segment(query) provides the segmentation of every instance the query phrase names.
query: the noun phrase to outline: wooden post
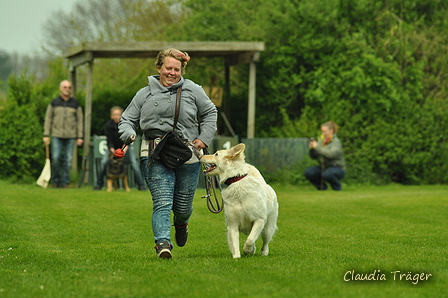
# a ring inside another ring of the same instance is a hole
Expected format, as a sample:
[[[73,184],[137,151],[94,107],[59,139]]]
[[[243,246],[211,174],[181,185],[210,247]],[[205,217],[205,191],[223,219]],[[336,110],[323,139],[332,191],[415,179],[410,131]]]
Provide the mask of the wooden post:
[[[255,124],[255,103],[256,81],[256,63],[252,61],[249,66],[250,67],[249,74],[249,85],[248,108],[248,112],[247,133],[247,138],[250,139],[254,138]]]
[[[230,89],[230,67],[226,61],[225,63],[225,70],[224,75],[225,79],[224,92],[223,106],[222,109],[225,113],[227,115],[231,115],[230,110],[230,96],[231,98]]]
[[[77,76],[76,78],[77,72],[76,67],[70,65],[70,72],[72,87],[72,96],[76,98],[77,98],[76,91],[77,93]],[[71,62],[70,64],[72,64]]]
[[[93,58],[92,61],[88,62],[87,78],[86,87],[86,96],[84,122],[84,145],[83,149],[84,153],[83,164],[84,162],[84,167],[83,171],[86,171],[84,177],[88,182],[88,174],[89,164],[88,160],[90,147],[91,131],[92,104],[93,68]]]
[[[69,68],[70,70],[70,74],[72,87],[71,94],[72,97],[77,98],[76,93],[77,88],[76,87],[76,67],[73,66],[71,62]],[[71,171],[75,173],[77,173],[78,167],[78,150],[77,152],[78,147],[75,141],[74,147],[72,160]]]

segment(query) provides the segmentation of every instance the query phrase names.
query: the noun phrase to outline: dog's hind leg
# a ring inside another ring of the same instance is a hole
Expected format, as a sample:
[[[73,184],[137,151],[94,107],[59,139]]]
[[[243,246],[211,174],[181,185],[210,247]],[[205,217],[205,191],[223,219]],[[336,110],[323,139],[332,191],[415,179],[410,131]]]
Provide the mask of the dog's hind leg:
[[[269,254],[269,242],[271,241],[274,234],[276,230],[276,228],[275,223],[273,227],[271,226],[273,224],[270,224],[270,225],[265,227],[264,231],[262,233],[263,247],[262,245],[261,255],[266,256]]]
[[[230,226],[227,226],[227,239],[229,247],[231,253],[233,258],[240,258],[241,256],[239,246],[239,233],[238,226],[234,225]]]
[[[256,250],[255,243],[262,231],[265,224],[265,219],[259,219],[255,221],[254,222],[252,228],[248,237],[244,245],[243,250],[246,255],[249,254],[254,254]]]
[[[128,181],[128,176],[124,176],[123,181],[123,186],[127,192],[130,192],[130,189]]]
[[[266,256],[269,254],[269,243],[272,239],[273,236],[277,229],[277,225],[276,225],[278,214],[278,212],[275,212],[269,216],[266,224],[261,234],[263,242],[262,250],[261,251],[261,255]]]

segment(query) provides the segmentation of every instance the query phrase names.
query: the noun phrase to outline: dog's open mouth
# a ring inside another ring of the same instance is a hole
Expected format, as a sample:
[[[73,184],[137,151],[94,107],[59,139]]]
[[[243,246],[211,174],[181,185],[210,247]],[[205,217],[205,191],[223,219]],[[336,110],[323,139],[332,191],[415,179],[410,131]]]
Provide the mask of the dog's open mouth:
[[[206,163],[205,165],[204,163],[204,168],[205,168],[203,172],[205,173],[209,173],[215,169],[216,169],[216,164],[212,164]]]

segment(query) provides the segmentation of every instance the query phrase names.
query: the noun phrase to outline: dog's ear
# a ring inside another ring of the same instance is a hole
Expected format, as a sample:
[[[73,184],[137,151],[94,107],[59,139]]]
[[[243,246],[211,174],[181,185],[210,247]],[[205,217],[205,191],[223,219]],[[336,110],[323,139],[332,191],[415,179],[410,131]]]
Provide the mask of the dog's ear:
[[[240,155],[245,149],[245,145],[242,143],[239,144],[231,148],[229,154],[230,152],[229,156],[230,158],[234,158]]]

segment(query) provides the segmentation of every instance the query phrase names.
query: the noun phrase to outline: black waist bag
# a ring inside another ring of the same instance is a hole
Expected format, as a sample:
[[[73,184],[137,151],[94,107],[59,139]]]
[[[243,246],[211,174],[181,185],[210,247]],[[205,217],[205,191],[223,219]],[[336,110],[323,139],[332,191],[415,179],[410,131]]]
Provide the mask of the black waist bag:
[[[168,168],[173,169],[190,159],[193,154],[191,150],[179,136],[176,132],[169,131],[165,134],[160,141],[156,148],[162,144],[163,146],[159,154],[160,161]]]
[[[173,132],[170,131],[164,135],[160,141],[156,146],[149,159],[151,163],[158,157],[165,166],[169,168],[173,169],[189,160],[192,156],[192,151],[188,146],[179,136],[175,131]]]

